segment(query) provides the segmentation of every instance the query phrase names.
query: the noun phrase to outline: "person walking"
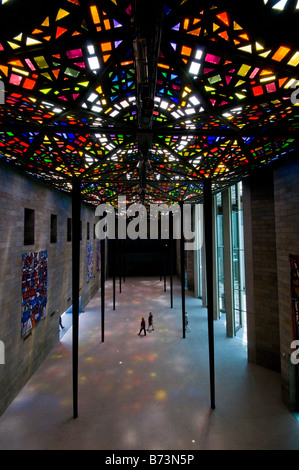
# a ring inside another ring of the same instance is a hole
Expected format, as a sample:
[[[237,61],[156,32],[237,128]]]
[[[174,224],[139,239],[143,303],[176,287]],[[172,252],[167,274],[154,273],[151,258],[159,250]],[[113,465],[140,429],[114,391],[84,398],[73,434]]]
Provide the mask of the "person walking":
[[[185,328],[189,330],[190,332],[191,330],[191,328],[189,326],[189,319],[188,314],[189,313],[185,312]]]
[[[59,317],[59,324],[62,329],[64,329],[65,328],[62,323],[62,319],[60,315]]]
[[[144,332],[144,336],[146,335],[146,331],[145,326],[146,326],[145,324],[145,320],[143,316],[141,320],[140,330],[138,334],[139,336],[143,330]]]
[[[147,331],[149,331],[150,327],[152,331],[154,330],[153,317],[152,313],[150,311],[149,313],[148,322],[148,326]]]

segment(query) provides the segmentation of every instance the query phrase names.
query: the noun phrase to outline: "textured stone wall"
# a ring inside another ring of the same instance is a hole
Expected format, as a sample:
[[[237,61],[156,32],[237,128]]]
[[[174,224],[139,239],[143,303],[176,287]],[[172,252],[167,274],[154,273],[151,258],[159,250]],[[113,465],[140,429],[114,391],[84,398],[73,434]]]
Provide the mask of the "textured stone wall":
[[[278,305],[276,262],[276,238],[273,176],[272,172],[264,171],[259,173],[245,182],[244,187],[244,228],[246,284],[247,308],[248,354],[249,360],[268,368],[278,371],[280,370],[279,316]]]
[[[294,409],[295,405],[295,370],[290,360],[290,346],[293,339],[293,332],[291,306],[290,269],[289,254],[299,255],[299,163],[297,158],[286,164],[274,172],[274,184],[276,227],[277,264],[279,313],[280,329],[281,366],[282,388],[282,397],[284,402],[288,405],[290,409]]]
[[[5,344],[5,365],[0,365],[0,415],[47,356],[59,339],[59,316],[72,304],[71,276],[72,272],[71,243],[67,241],[67,218],[71,218],[71,200],[68,195],[51,189],[28,177],[1,165],[0,170],[0,328],[0,340]],[[47,315],[31,330],[31,334],[21,336],[22,271],[22,253],[43,250],[48,250],[48,290]],[[94,260],[96,241],[93,236],[93,226],[96,222],[93,209],[82,206],[81,276],[80,291],[83,309],[100,287],[100,276],[94,268],[94,277],[86,282],[86,253],[87,221],[90,225],[90,241],[94,246]],[[34,209],[35,213],[35,245],[24,245],[24,208]],[[50,214],[57,214],[57,243],[50,243]]]
[[[289,409],[296,409],[296,399],[298,408],[298,373],[290,361],[291,345],[293,338],[289,254],[299,255],[299,184],[299,165],[298,158],[285,162],[270,172],[259,173],[259,175],[246,181],[244,188],[244,213],[245,247],[246,281],[248,336],[248,354],[249,360],[266,367],[280,371],[282,387],[282,399]]]

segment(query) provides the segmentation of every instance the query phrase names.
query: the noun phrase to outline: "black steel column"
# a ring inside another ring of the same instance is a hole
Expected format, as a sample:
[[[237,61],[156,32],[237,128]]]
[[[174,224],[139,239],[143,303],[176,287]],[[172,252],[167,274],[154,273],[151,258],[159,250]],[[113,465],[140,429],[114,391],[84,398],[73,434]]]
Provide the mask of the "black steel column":
[[[79,178],[74,178],[72,184],[72,317],[73,321],[72,334],[72,351],[73,373],[73,417],[78,418],[78,358],[79,336],[79,313],[80,280],[80,229],[81,207],[81,184]]]
[[[119,291],[121,294],[122,290],[122,248],[121,241],[120,239],[118,243],[119,249]]]
[[[214,353],[214,340],[213,307],[213,234],[213,219],[212,196],[211,180],[206,180],[204,183],[204,215],[205,237],[206,268],[207,298],[208,322],[209,351],[210,371],[210,384],[211,408],[215,409],[215,376]]]
[[[163,243],[163,266],[164,282],[164,291],[165,293],[167,289],[166,288],[166,243]]]
[[[160,231],[159,233],[159,265],[160,277],[160,281],[162,281],[162,250],[161,246],[162,242]],[[158,229],[160,230],[160,228]]]
[[[122,265],[123,277],[123,281],[125,284],[126,278],[126,253],[125,240],[122,240],[121,245],[122,243],[122,256],[123,254],[122,261]]]
[[[104,240],[101,240],[101,326],[102,342],[104,342],[105,322],[105,289],[106,267],[106,239],[102,239]]]
[[[170,236],[169,237],[169,250],[170,256],[169,254],[170,260],[170,298],[171,308],[173,308],[173,216],[172,212],[170,212],[169,229]]]
[[[184,247],[185,243],[183,227],[184,223],[183,222],[183,203],[180,203],[181,213],[181,225],[180,246],[180,250],[181,272],[181,286],[182,308],[182,323],[183,333],[183,337],[184,339],[186,335],[185,322],[185,264]]]
[[[116,265],[116,255],[115,257],[116,242],[115,240],[111,240],[110,243],[110,248],[112,245],[112,251],[113,251],[111,255],[112,256],[112,260],[113,278],[113,310],[115,310],[115,300],[116,296],[115,289],[116,281],[115,277]]]

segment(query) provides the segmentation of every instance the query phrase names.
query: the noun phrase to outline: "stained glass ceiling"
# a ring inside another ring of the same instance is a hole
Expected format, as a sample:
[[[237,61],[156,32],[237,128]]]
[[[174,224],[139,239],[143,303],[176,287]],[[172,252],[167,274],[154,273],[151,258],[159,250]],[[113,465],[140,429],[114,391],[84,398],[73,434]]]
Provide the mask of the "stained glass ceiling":
[[[285,158],[295,152],[299,113],[296,100],[290,100],[296,93],[299,59],[299,44],[295,33],[299,2],[262,0],[243,2],[240,11],[240,2],[177,0],[147,2],[123,0],[67,0],[43,2],[24,0],[1,0],[0,5],[0,109],[0,162],[14,166],[42,181],[64,191],[70,191],[73,178],[80,178],[84,202],[96,205],[102,202],[116,202],[118,195],[126,195],[128,201],[157,202],[196,202],[201,200],[204,180],[211,179],[215,190],[243,177],[264,166]],[[264,27],[256,25],[262,14],[266,18]]]

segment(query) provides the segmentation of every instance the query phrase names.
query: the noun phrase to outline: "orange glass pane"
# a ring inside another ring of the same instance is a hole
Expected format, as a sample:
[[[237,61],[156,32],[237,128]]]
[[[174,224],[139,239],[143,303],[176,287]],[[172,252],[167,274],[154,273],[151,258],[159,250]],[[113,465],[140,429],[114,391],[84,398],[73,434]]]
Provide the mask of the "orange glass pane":
[[[112,50],[112,46],[111,42],[105,42],[107,43],[102,43],[101,46],[101,48],[103,52],[110,51]]]
[[[191,35],[199,36],[200,32],[201,32],[201,28],[198,28],[192,31],[189,31],[188,34],[193,34]]]
[[[182,46],[182,50],[181,51],[182,55],[190,56],[192,51],[192,48],[186,46]]]
[[[104,25],[106,30],[110,30],[111,28],[110,21],[111,20],[108,19],[104,20]]]
[[[228,26],[229,26],[229,21],[228,16],[226,12],[224,12],[222,13],[217,15],[217,19],[218,18]]]
[[[94,5],[90,7],[92,18],[95,25],[96,25],[100,23],[100,19],[97,7]]]
[[[184,22],[183,27],[185,30],[188,29],[189,25],[189,19],[185,19]]]
[[[277,50],[277,51],[272,58],[273,60],[280,61],[287,55],[290,50],[289,48],[282,46]]]

